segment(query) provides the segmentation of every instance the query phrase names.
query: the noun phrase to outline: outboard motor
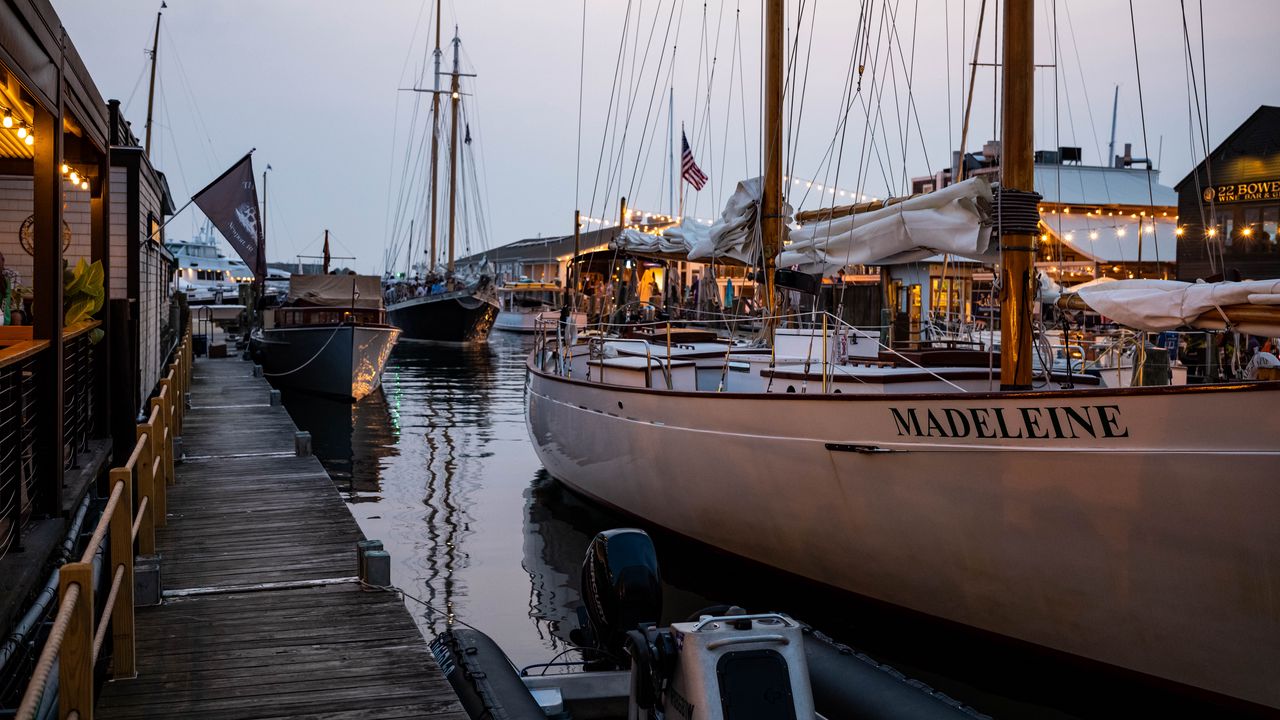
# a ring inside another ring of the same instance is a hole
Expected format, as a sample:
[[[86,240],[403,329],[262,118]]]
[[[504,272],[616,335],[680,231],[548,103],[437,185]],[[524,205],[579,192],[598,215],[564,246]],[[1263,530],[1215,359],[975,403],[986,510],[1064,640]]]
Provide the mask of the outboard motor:
[[[582,570],[581,586],[586,613],[587,644],[599,651],[602,658],[592,666],[626,669],[624,648],[628,631],[660,620],[662,605],[662,591],[655,548],[649,536],[640,529],[622,528],[604,531],[596,535],[589,546]]]
[[[631,703],[635,720],[657,720],[661,718],[685,718],[689,720],[807,720],[816,716],[804,650],[803,626],[782,614],[742,615],[703,616],[695,622],[676,623],[667,628],[648,627],[629,633],[629,648],[633,661],[631,676]]]

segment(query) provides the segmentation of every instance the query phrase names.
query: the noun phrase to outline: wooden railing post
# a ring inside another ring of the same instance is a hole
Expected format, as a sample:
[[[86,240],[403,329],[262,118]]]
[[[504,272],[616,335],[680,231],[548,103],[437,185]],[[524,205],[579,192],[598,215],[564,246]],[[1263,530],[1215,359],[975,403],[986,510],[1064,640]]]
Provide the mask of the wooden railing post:
[[[111,612],[111,624],[113,639],[112,649],[113,653],[112,676],[117,679],[134,677],[136,673],[135,665],[134,588],[134,547],[132,531],[133,507],[132,501],[133,469],[122,467],[110,470],[110,486],[114,488],[119,482],[124,484],[121,500],[110,519],[109,541],[112,572],[108,573],[108,577],[114,577],[116,567],[123,566],[123,575]]]
[[[164,476],[163,442],[162,437],[163,429],[160,419],[162,412],[157,404],[153,402],[152,411],[148,423],[148,431],[151,449],[148,466],[151,476],[154,507],[154,527],[164,527],[167,522],[167,485]]]
[[[90,563],[77,562],[64,564],[59,571],[60,593],[60,603],[67,601],[68,588],[76,584],[79,590],[58,657],[59,667],[59,717],[64,720],[74,711],[81,720],[93,720],[93,642],[95,633],[92,567]]]
[[[160,394],[151,401],[152,407],[159,407],[159,420],[156,429],[160,444],[160,456],[162,460],[162,470],[163,484],[168,485],[174,483],[173,472],[172,435],[171,431],[169,395],[169,384],[168,380],[162,380]]]
[[[154,473],[154,425],[149,421],[136,427],[136,439],[143,441],[143,448],[136,465],[138,498],[139,503],[146,499],[147,509],[142,518],[137,538],[139,555],[155,555],[155,527],[161,522],[156,518],[163,518],[166,510],[164,501],[156,491]]]

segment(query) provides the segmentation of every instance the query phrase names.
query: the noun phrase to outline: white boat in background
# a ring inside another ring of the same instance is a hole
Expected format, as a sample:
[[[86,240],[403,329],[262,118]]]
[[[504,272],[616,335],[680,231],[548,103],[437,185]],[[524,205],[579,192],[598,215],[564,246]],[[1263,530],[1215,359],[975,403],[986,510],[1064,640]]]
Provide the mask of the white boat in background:
[[[240,302],[239,287],[253,282],[253,272],[241,259],[229,257],[220,247],[211,222],[206,222],[190,240],[168,240],[164,246],[172,253],[177,264],[176,277],[178,290],[186,295],[188,305],[219,304],[234,304]],[[288,293],[288,274],[278,270],[269,270],[265,291],[268,298],[268,304],[275,304]]]
[[[383,368],[401,331],[387,323],[378,277],[351,275],[293,275],[290,280],[290,294],[284,305],[269,312],[263,328],[254,331],[252,352],[263,366],[264,374],[273,384],[315,393],[357,401],[379,388]]]
[[[519,281],[496,288],[500,309],[493,329],[519,333],[534,333],[544,327],[553,326],[560,318],[559,305],[563,302],[564,290],[557,284]],[[585,328],[587,321],[586,313],[574,311],[572,317],[576,327]]]

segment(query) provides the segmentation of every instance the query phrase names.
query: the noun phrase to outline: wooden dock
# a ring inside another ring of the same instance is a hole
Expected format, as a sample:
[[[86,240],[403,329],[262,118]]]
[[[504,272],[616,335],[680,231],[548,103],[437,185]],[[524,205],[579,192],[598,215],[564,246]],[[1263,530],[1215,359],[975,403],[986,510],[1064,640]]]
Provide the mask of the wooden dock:
[[[167,526],[156,529],[166,599],[161,606],[137,609],[137,678],[106,683],[97,706],[99,718],[307,718],[331,720],[350,718],[422,718],[465,720],[466,716],[401,599],[393,593],[363,590],[356,580],[355,542],[365,538],[316,457],[294,457],[295,426],[284,407],[270,405],[270,386],[240,359],[202,359],[195,362],[183,432],[184,462],[176,468],[177,483],[168,490]],[[259,587],[265,583],[285,584],[274,589]]]

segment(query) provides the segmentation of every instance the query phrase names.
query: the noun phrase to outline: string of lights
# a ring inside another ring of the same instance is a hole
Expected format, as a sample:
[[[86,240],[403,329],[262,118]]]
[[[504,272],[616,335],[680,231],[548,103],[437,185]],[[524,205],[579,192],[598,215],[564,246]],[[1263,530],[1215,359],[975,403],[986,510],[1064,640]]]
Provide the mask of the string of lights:
[[[3,115],[0,119],[0,124],[4,129],[13,130],[18,138],[27,146],[33,146],[35,141],[34,127],[14,116],[10,108],[3,108]]]

